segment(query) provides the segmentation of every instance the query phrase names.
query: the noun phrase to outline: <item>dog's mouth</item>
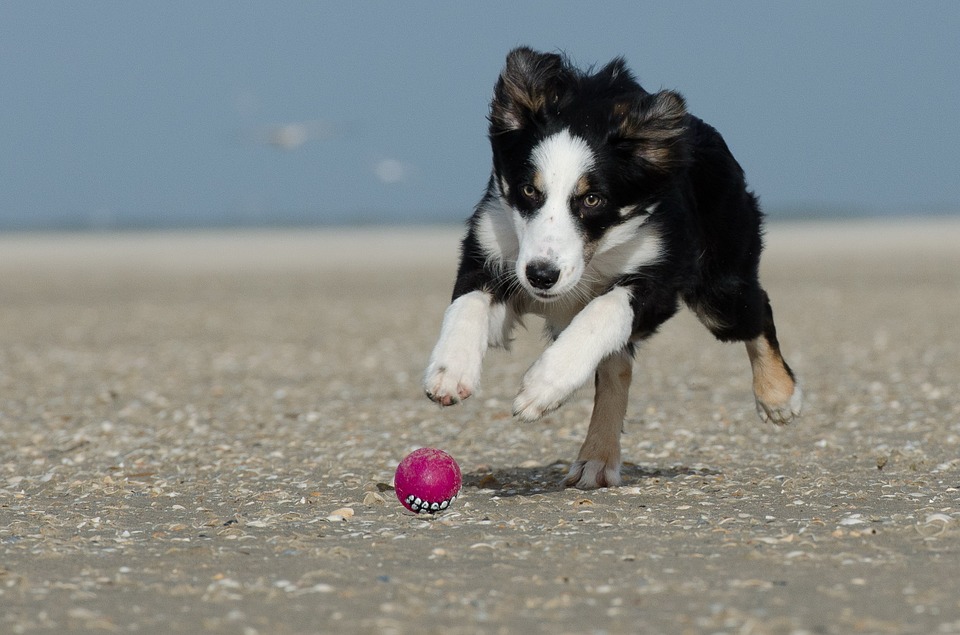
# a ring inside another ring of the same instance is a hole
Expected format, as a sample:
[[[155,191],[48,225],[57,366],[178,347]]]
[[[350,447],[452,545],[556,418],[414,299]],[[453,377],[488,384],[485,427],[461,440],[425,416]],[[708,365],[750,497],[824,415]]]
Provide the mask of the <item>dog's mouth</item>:
[[[521,279],[521,285],[524,291],[533,299],[539,302],[546,304],[557,302],[567,295],[571,290],[568,284],[561,283],[547,288],[539,288],[528,281]]]
[[[528,292],[537,300],[544,303],[551,303],[556,301],[560,298],[562,294],[556,293],[552,293],[548,291],[541,291],[533,289],[527,289]]]

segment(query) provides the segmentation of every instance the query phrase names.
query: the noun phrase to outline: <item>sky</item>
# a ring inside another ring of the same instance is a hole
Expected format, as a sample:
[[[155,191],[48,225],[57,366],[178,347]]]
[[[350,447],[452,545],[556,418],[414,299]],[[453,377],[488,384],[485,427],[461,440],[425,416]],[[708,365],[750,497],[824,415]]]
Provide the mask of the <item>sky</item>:
[[[763,0],[644,2],[521,1],[508,3],[388,2],[185,2],[0,0],[0,229],[458,221],[468,216],[484,189],[490,170],[486,115],[493,85],[511,48],[520,45],[564,53],[584,68],[622,54],[647,90],[676,89],[686,97],[690,111],[720,129],[771,217],[799,214],[960,212],[960,2],[837,1],[780,3]]]

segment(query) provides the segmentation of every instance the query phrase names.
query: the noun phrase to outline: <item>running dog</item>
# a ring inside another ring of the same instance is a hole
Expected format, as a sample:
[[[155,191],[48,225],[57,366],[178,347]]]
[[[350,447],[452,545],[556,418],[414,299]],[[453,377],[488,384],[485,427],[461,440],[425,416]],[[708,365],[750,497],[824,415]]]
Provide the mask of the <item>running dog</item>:
[[[747,188],[743,171],[714,127],[688,113],[682,95],[668,90],[650,93],[643,89],[619,57],[595,72],[575,69],[563,56],[522,47],[511,51],[495,87],[488,120],[493,163],[486,191],[467,224],[453,295],[423,379],[426,396],[445,407],[461,402],[477,390],[483,357],[489,346],[508,348],[512,331],[525,313],[542,315],[551,342],[525,374],[512,410],[523,421],[533,421],[558,407],[593,376],[595,380],[594,406],[585,440],[563,483],[585,489],[620,485],[620,435],[626,411],[635,347],[686,304],[719,341],[744,341],[752,370],[757,412],[763,420],[783,425],[801,413],[801,389],[781,354],[769,300],[758,279],[763,216],[756,198]]]

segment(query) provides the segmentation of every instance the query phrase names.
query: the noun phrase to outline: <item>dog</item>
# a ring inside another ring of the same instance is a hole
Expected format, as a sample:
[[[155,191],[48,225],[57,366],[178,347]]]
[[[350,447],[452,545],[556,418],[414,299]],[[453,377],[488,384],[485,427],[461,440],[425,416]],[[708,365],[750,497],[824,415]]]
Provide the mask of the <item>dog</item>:
[[[468,221],[452,296],[424,376],[426,396],[443,407],[459,403],[476,392],[487,347],[509,348],[512,331],[526,313],[543,316],[550,343],[526,373],[512,407],[515,417],[532,422],[557,408],[592,377],[595,381],[594,404],[586,436],[563,484],[585,489],[620,485],[621,438],[636,347],[686,304],[718,340],[744,342],[752,370],[756,409],[762,420],[784,425],[801,412],[802,393],[794,374],[781,354],[769,299],[758,280],[763,215],[739,165],[716,129],[687,112],[683,96],[667,89],[652,94],[643,89],[619,57],[595,72],[576,69],[564,56],[520,47],[510,52],[494,90],[488,119],[493,165],[485,193]]]

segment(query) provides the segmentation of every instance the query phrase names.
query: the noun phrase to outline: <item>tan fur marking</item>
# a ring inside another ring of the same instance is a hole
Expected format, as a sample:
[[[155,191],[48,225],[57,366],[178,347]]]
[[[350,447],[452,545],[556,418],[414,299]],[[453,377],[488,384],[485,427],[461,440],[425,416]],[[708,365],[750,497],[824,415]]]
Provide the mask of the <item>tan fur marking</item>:
[[[779,406],[788,403],[795,389],[795,383],[787,371],[784,360],[778,351],[770,345],[765,336],[761,335],[753,341],[745,342],[753,373],[753,389],[757,399],[769,405]]]
[[[533,181],[532,183],[539,193],[543,194],[545,186],[543,175],[540,171],[536,171],[533,176]]]
[[[576,185],[575,192],[575,196],[579,197],[583,196],[588,193],[591,189],[590,184],[586,176],[581,176],[578,180]]]
[[[619,469],[621,460],[620,438],[628,401],[628,395],[632,377],[632,356],[624,350],[604,360],[597,369],[598,376],[593,410],[586,437],[579,451],[577,462],[565,481],[567,486],[590,487],[604,487],[620,485]],[[597,474],[597,482],[583,482],[588,477],[584,472],[584,465],[590,463],[600,463],[605,468]]]
[[[649,97],[646,109],[633,109],[626,114],[620,124],[620,132],[625,138],[633,140],[636,144],[636,151],[657,170],[668,171],[681,161],[683,154],[679,143],[684,133],[684,119],[686,112],[684,99],[677,93],[670,91],[661,91]]]
[[[522,75],[518,76],[510,73],[505,73],[503,77],[505,93],[512,102],[513,107],[509,112],[510,117],[506,121],[510,128],[515,129],[521,128],[523,123],[515,115],[520,112],[526,112],[531,113],[539,111],[545,103],[545,95],[530,85],[528,77]]]
[[[504,197],[508,197],[510,194],[510,190],[509,185],[504,177],[500,176],[500,183],[499,181],[501,193]]]

